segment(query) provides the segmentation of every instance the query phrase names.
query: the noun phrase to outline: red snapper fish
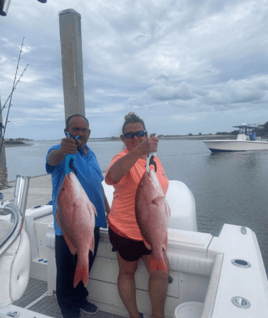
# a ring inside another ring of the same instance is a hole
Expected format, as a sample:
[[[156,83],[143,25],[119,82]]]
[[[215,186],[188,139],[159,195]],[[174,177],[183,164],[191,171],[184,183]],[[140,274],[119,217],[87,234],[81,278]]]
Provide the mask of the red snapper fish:
[[[56,220],[62,230],[65,241],[70,251],[73,255],[77,254],[77,263],[75,271],[74,280],[74,289],[81,280],[86,287],[89,277],[89,249],[94,253],[94,248],[95,242],[94,237],[95,215],[97,215],[95,207],[89,199],[83,188],[74,173],[70,171],[69,176],[66,174],[58,194],[57,201],[57,207]]]
[[[164,258],[163,249],[167,252],[168,238],[168,221],[170,214],[170,209],[166,200],[165,201],[165,196],[154,169],[150,169],[149,173],[146,171],[141,179],[137,189],[135,201],[135,209],[136,217],[141,233],[145,240],[145,244],[147,248],[152,250],[150,262],[150,271],[157,270],[161,270],[167,273],[168,272]]]

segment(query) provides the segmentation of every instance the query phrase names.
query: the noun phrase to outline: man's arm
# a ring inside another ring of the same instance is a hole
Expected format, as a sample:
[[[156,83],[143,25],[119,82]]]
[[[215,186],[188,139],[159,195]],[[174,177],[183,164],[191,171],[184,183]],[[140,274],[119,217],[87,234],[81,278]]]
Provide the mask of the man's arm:
[[[72,138],[63,138],[61,142],[61,147],[58,149],[53,150],[49,153],[48,157],[47,162],[50,166],[56,166],[60,164],[63,160],[67,154],[76,154],[77,152],[77,145],[74,139]]]

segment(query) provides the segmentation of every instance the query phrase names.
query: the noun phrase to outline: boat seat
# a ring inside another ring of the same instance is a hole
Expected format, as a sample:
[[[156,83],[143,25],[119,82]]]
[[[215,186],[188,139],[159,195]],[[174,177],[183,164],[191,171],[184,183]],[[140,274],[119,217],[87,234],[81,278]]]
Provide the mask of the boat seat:
[[[27,286],[29,278],[30,266],[30,245],[27,233],[22,229],[21,233],[14,243],[11,246],[0,258],[0,280],[1,284],[0,293],[0,308],[5,307],[9,305],[13,302],[19,299],[23,294]]]
[[[194,256],[187,254],[176,253],[168,252],[168,256],[170,263],[170,270],[184,273],[204,276],[208,276],[208,278],[211,274],[214,262],[213,259],[201,257]]]

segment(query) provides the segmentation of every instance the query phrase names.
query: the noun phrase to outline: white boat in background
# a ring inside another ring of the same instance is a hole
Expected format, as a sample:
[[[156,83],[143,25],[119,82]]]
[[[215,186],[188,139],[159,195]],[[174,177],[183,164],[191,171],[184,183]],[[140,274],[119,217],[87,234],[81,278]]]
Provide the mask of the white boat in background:
[[[197,232],[195,201],[192,193],[184,183],[177,181],[171,180],[166,198],[170,206],[171,214],[168,232],[168,255],[170,262],[170,275],[165,308],[165,318],[186,318],[190,317],[201,318],[243,318],[247,317],[260,318],[268,318],[268,283],[263,261],[255,233],[248,228],[225,224],[218,237],[214,237],[210,234]],[[38,206],[25,210],[25,204],[28,180],[22,178],[17,181],[14,193],[14,200],[4,201],[0,206],[0,317],[41,318],[53,317],[33,311],[31,304],[23,308],[11,304],[23,295],[29,278],[46,282],[47,286],[46,292],[40,297],[36,296],[35,304],[42,302],[42,307],[52,305],[45,300],[54,296],[56,283],[55,248],[55,236],[53,223],[52,206],[48,205]],[[127,312],[118,294],[117,288],[118,264],[108,237],[107,229],[101,229],[101,234],[99,246],[95,261],[90,276],[88,287],[89,294],[88,299],[97,305],[101,311],[93,317],[99,318],[108,317],[128,317]],[[148,274],[144,265],[141,261],[136,274],[137,300],[139,311],[147,318],[151,317],[151,308],[148,290]],[[111,202],[114,188],[103,183],[109,204]]]
[[[268,150],[268,141],[262,140],[261,141],[261,137],[256,137],[255,129],[259,126],[253,125],[242,124],[239,126],[234,126],[234,128],[239,128],[239,133],[236,140],[205,140],[204,142],[209,149],[212,153],[223,152],[247,151],[255,151]]]

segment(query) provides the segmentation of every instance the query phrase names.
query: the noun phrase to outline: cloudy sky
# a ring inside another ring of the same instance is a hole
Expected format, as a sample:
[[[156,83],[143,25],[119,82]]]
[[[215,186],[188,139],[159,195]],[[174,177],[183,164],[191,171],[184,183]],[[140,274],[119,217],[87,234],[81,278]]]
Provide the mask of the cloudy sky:
[[[232,126],[243,123],[262,124],[268,121],[268,61],[267,57],[268,47],[268,0],[118,0],[114,1],[100,0],[47,0],[46,5],[34,0],[11,0],[8,15],[0,18],[0,90],[2,107],[11,92],[21,43],[25,36],[18,76],[28,63],[29,65],[14,93],[6,133],[9,138],[57,139],[63,137],[64,121],[64,104],[62,82],[61,55],[58,12],[70,8],[81,14],[82,36],[86,114],[89,119],[93,137],[119,136],[125,115],[132,110],[145,120],[148,131],[163,134],[213,133],[233,130]],[[5,108],[2,115],[6,119],[7,109]]]

